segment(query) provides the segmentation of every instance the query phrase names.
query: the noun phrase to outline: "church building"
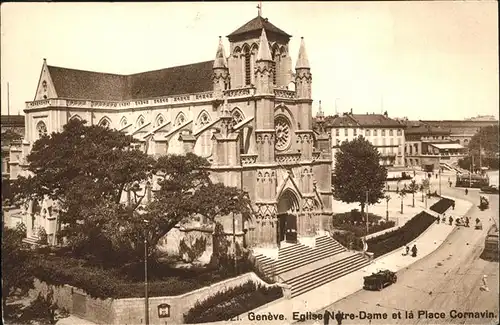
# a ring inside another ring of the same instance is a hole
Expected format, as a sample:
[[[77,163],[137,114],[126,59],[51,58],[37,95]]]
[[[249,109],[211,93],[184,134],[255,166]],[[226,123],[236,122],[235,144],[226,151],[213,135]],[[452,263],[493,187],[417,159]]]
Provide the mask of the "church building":
[[[293,71],[289,43],[292,36],[275,26],[260,14],[228,35],[230,45],[227,55],[221,38],[214,40],[215,59],[207,61],[128,75],[95,72],[52,66],[44,58],[34,100],[26,103],[25,116],[25,137],[21,147],[11,149],[11,178],[23,173],[27,155],[35,141],[44,134],[61,131],[64,125],[72,119],[82,119],[91,124],[117,129],[140,140],[142,150],[154,156],[192,152],[211,161],[211,174],[214,180],[246,191],[251,199],[254,213],[251,220],[237,222],[237,229],[249,247],[278,247],[288,233],[296,233],[298,238],[313,237],[321,232],[323,223],[332,213],[331,166],[331,140],[327,133],[316,134],[312,129],[312,75],[304,40],[302,38]],[[45,202],[28,208],[25,221],[29,236],[36,236],[38,228],[44,227],[51,241],[55,233],[55,211]],[[226,231],[231,232],[230,223],[223,223]]]

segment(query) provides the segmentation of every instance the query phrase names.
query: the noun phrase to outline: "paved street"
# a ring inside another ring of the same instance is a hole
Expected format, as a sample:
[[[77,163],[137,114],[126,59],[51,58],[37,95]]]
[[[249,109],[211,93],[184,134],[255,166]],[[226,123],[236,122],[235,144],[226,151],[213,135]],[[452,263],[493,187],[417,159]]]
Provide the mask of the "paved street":
[[[493,216],[498,220],[498,195],[490,195],[490,209],[481,212],[477,207],[479,200],[479,191],[471,190],[467,198],[461,189],[443,187],[443,194],[466,199],[470,199],[476,202],[468,214],[473,221],[476,217],[482,219],[484,227],[482,231],[460,227],[449,236],[440,248],[433,253],[405,269],[398,272],[398,282],[380,292],[362,290],[331,305],[326,309],[334,311],[340,311],[356,314],[358,318],[351,320],[344,320],[343,324],[474,324],[478,323],[487,324],[498,324],[498,263],[484,261],[479,258],[486,233],[492,221]],[[452,310],[463,312],[483,312],[487,310],[494,313],[495,319],[475,319],[449,318]],[[359,319],[360,310],[369,313],[387,313],[388,319],[375,320]],[[436,319],[423,315],[419,318],[417,312],[422,311],[444,313],[445,319]],[[487,280],[490,291],[486,292],[479,289],[483,275],[488,275]],[[405,311],[413,311],[415,318],[411,319],[405,317]],[[392,313],[401,312],[401,319],[392,319]]]

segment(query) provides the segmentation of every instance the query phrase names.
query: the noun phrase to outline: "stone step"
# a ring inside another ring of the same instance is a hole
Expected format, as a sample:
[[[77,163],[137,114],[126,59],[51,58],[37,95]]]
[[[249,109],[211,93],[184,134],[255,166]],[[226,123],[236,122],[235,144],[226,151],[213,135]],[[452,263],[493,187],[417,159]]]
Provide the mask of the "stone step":
[[[292,286],[292,298],[298,296],[339,278],[367,266],[370,262],[362,256],[355,254],[312,271],[308,272],[286,281],[286,283]]]
[[[343,252],[343,249],[336,250],[323,250],[315,251],[314,254],[302,255],[295,259],[284,261],[280,263],[278,262],[276,266],[276,274],[284,273],[289,271],[307,264],[315,262],[320,260]]]

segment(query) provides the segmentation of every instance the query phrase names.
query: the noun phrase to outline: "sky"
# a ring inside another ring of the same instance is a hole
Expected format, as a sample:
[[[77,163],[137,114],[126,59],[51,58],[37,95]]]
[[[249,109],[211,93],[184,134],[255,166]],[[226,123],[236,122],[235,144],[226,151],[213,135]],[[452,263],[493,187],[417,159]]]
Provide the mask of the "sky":
[[[313,76],[313,112],[317,113],[319,100],[326,115],[350,111],[361,114],[387,111],[390,117],[407,117],[411,119],[460,119],[480,115],[494,115],[498,120],[499,94],[498,37],[498,10],[496,1],[334,2],[263,2],[262,15],[279,28],[292,35],[289,48],[295,68],[301,36],[304,38]],[[256,16],[258,1],[241,2],[89,3],[2,3],[1,8],[1,113],[7,114],[7,82],[10,89],[10,114],[22,114],[26,101],[33,100],[44,57],[50,65],[85,70],[124,74],[141,72],[214,59],[218,43],[218,36],[226,36]],[[226,54],[230,44],[225,37]]]

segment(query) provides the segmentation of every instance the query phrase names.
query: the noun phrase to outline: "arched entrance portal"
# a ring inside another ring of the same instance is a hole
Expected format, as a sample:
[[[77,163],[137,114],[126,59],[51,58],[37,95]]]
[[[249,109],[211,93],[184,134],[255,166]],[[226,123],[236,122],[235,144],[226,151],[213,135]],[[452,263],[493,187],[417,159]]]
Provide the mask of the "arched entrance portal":
[[[278,232],[277,237],[278,241],[278,245],[284,240],[290,243],[297,243],[297,217],[300,208],[298,199],[296,195],[290,190],[285,190],[280,197],[278,201],[277,211],[279,222]]]

